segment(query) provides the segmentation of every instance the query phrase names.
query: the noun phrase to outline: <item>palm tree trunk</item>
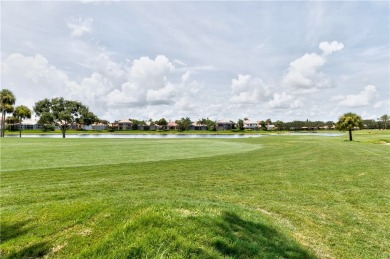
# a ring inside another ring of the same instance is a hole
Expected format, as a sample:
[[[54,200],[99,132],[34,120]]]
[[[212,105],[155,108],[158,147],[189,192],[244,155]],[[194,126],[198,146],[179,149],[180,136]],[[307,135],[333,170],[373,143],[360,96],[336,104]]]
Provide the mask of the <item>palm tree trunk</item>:
[[[352,141],[352,129],[349,129],[349,140]]]
[[[19,131],[20,135],[19,133],[20,136],[19,136],[21,139],[22,131],[21,119],[20,118],[19,125]]]
[[[1,133],[0,137],[4,137],[5,127],[5,107],[2,107],[1,122]]]

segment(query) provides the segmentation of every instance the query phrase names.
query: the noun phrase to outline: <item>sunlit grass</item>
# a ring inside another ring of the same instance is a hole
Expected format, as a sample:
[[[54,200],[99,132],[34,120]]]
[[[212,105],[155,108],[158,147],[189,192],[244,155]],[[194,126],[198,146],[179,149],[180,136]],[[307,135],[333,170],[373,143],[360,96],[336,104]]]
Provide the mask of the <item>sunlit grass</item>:
[[[310,258],[314,257],[355,258],[388,258],[390,254],[390,179],[388,171],[390,146],[370,143],[376,139],[390,139],[389,133],[370,134],[355,134],[353,142],[345,141],[345,137],[285,136],[270,136],[259,138],[225,140],[205,139],[193,140],[79,139],[1,139],[1,252],[3,257],[52,257],[113,258],[162,257],[181,258],[186,257],[209,258],[229,257],[234,258]]]

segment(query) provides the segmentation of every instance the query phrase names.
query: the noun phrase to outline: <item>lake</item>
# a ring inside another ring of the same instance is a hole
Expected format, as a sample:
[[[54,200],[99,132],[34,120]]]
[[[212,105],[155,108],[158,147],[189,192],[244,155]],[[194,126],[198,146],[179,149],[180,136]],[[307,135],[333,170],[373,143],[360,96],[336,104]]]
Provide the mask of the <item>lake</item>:
[[[227,139],[250,138],[254,138],[268,136],[283,136],[287,135],[306,136],[318,136],[335,137],[345,135],[342,133],[288,133],[284,134],[67,134],[65,138],[119,138],[142,139],[173,139],[202,138]],[[22,134],[22,138],[62,138],[62,134]],[[20,137],[16,134],[14,135],[6,135],[6,137]]]

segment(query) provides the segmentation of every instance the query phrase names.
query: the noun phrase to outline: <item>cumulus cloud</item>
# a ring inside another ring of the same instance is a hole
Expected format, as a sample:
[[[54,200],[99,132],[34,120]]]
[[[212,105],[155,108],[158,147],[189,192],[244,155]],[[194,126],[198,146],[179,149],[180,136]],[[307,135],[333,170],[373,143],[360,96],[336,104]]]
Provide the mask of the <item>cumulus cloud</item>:
[[[275,93],[272,98],[268,103],[268,107],[275,109],[297,109],[302,107],[304,105],[303,104],[302,100],[299,99],[292,95],[289,95],[284,92],[281,94]]]
[[[19,53],[13,53],[6,58],[1,64],[2,87],[10,88],[17,97],[17,101],[32,107],[37,100],[44,98],[48,98],[55,97],[52,95],[64,95],[68,85],[71,81],[65,72],[58,69],[54,66],[50,64],[48,60],[43,56],[39,54],[32,56],[25,56]],[[49,91],[46,89],[52,89]]]
[[[328,55],[332,53],[333,52],[339,51],[343,49],[344,48],[344,44],[336,41],[331,41],[333,42],[322,42],[319,44],[319,48],[322,50],[324,55]]]
[[[12,90],[17,97],[18,102],[22,103],[31,107],[39,100],[46,98],[63,97],[78,100],[89,106],[94,112],[98,113],[103,112],[106,108],[106,96],[114,87],[113,82],[114,77],[107,77],[97,72],[93,72],[90,76],[85,77],[78,81],[71,79],[66,72],[51,64],[47,58],[39,54],[32,56],[25,56],[19,53],[15,53],[8,56],[2,63],[2,83]]]
[[[150,89],[147,91],[146,98],[147,102],[152,105],[167,104],[169,104],[173,102],[173,98],[175,97],[175,86],[171,83],[168,82],[163,88],[159,89]]]
[[[167,104],[171,102],[175,94],[175,86],[168,80],[175,68],[166,56],[159,55],[154,60],[147,57],[142,57],[133,61],[133,65],[128,69],[126,82],[122,84],[120,89],[116,89],[108,94],[108,105],[113,106],[122,106],[124,105],[130,107],[163,104]]]
[[[108,78],[96,72],[94,72],[88,77],[82,79],[80,83],[73,81],[67,83],[68,96],[73,99],[79,100],[88,105],[93,111],[98,112],[102,112],[106,107],[105,100],[107,95],[113,87],[112,81]]]
[[[333,97],[332,100],[338,100],[340,105],[353,108],[356,107],[362,107],[370,105],[374,105],[374,103],[377,99],[378,98],[378,94],[375,86],[373,85],[367,85],[360,93],[353,95],[345,95],[347,96],[340,95]]]
[[[142,57],[130,63],[119,64],[111,60],[107,53],[102,52],[101,55],[97,55],[95,66],[88,67],[92,70],[91,74],[76,80],[71,78],[66,71],[60,69],[51,64],[48,59],[41,55],[27,56],[17,53],[9,55],[1,64],[2,84],[11,89],[18,98],[20,102],[31,107],[39,100],[46,98],[62,97],[81,101],[90,107],[95,113],[111,118],[116,115],[129,116],[129,109],[146,107],[153,112],[145,112],[145,109],[139,109],[140,116],[162,112],[161,105],[165,106],[164,110],[168,111],[167,106],[170,106],[173,113],[177,113],[178,110],[185,111],[195,110],[195,106],[203,106],[196,99],[201,100],[203,83],[193,80],[190,71],[182,72],[177,72],[169,59],[162,55],[152,59],[148,57]]]
[[[333,52],[341,50],[345,46],[341,43],[336,42],[338,41],[334,41],[330,43],[328,42],[320,42],[319,47],[323,52],[323,56],[316,53],[306,54],[290,63],[287,72],[284,77],[282,81],[283,85],[289,88],[297,90],[313,90],[332,87],[332,83],[319,69],[325,65],[327,56]]]
[[[239,74],[237,79],[232,79],[231,90],[232,88],[232,97],[229,99],[234,103],[239,103],[243,104],[252,103],[258,103],[258,102],[266,99],[271,93],[269,88],[264,82],[261,78],[253,77],[250,75],[243,75]]]
[[[92,30],[92,26],[93,20],[91,17],[87,17],[83,18],[79,17],[80,18],[71,17],[67,22],[67,26],[70,30],[71,28],[71,36],[74,37],[80,37],[87,33],[90,33]]]

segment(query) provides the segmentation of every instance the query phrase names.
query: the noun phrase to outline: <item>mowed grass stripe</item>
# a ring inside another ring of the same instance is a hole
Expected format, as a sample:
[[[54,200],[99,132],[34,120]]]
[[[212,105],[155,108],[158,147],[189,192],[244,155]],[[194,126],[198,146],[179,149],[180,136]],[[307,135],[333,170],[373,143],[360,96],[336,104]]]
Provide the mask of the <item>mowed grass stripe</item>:
[[[1,150],[2,154],[1,167],[3,172],[18,170],[31,170],[35,169],[56,168],[99,165],[107,165],[144,162],[145,161],[154,161],[213,156],[227,154],[251,151],[262,147],[258,144],[254,144],[214,139],[172,139],[168,140],[132,139],[96,139],[94,140],[82,139],[1,139]],[[29,159],[21,159],[14,163],[17,157]]]
[[[388,146],[369,144],[362,142],[344,142],[344,138],[329,138],[305,136],[280,136],[274,137],[232,140],[226,142],[259,145],[263,148],[246,152],[172,160],[146,161],[129,164],[103,165],[7,172],[2,176],[1,187],[2,203],[1,222],[6,234],[0,246],[3,257],[22,257],[35,251],[36,255],[65,258],[152,258],[168,256],[172,258],[309,258],[313,257],[348,258],[387,258],[390,254],[390,202],[388,165],[390,161]]]

